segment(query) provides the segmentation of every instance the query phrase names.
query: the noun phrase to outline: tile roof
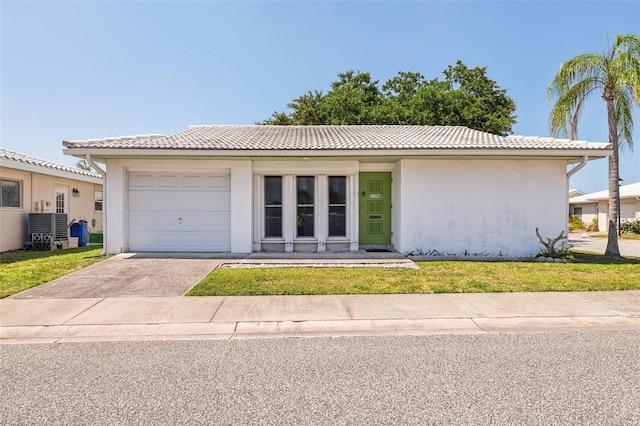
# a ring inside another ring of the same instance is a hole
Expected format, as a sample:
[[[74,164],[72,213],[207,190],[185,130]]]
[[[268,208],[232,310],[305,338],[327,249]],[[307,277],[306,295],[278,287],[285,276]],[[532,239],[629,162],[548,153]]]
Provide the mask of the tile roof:
[[[608,189],[599,191],[582,195],[577,197],[573,197],[569,199],[570,204],[580,203],[584,203],[593,202],[601,200],[608,200],[609,196],[609,192]],[[640,182],[631,184],[625,185],[619,187],[620,198],[633,198],[640,197]]]
[[[505,137],[458,126],[402,126],[380,125],[356,126],[273,126],[251,125],[201,125],[190,127],[182,131],[168,135],[154,135],[128,136],[78,141],[63,141],[64,146],[69,149],[152,149],[229,150],[233,151],[252,150],[415,150],[466,149],[555,150],[576,149],[601,150],[609,148],[607,144],[573,140],[538,137],[514,136]]]
[[[42,168],[44,173],[49,170],[50,171],[65,172],[85,177],[102,179],[101,175],[77,168],[67,166],[40,159],[4,149],[0,147],[0,160],[2,160],[1,166],[11,168],[10,164],[6,163],[6,160],[11,160],[20,164],[30,165]]]

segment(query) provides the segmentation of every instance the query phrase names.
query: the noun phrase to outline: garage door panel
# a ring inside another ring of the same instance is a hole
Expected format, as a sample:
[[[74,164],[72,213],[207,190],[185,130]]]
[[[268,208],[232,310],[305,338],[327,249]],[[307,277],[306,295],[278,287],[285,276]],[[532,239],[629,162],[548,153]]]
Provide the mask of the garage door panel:
[[[230,179],[228,175],[213,174],[165,173],[131,173],[129,179],[128,210],[129,247],[130,251],[163,251],[167,252],[194,251],[230,251]]]
[[[171,211],[180,210],[186,208],[197,211],[230,211],[230,196],[228,192],[206,191],[167,191],[162,193],[155,191],[143,191],[138,190],[129,192],[129,211]]]
[[[174,189],[178,190],[183,188],[190,189],[200,188],[209,190],[230,191],[230,177],[228,174],[210,173],[188,174],[162,174],[140,173],[131,173],[129,177],[129,190],[135,190],[140,189],[158,191],[162,191]]]
[[[200,213],[196,212],[130,212],[129,217],[129,227],[131,231],[138,231],[151,232],[155,230],[159,231],[186,232],[222,232],[227,231],[230,227],[230,212],[204,212]]]
[[[148,174],[136,174],[129,174],[129,189],[140,188],[153,188],[155,185],[155,176]]]
[[[197,252],[207,251],[214,252],[220,252],[229,251],[230,243],[228,233],[205,232],[197,234],[168,232],[169,233],[155,232],[130,232],[130,245],[138,251],[163,251],[167,252],[171,251],[180,252],[188,251]]]
[[[191,213],[182,215],[181,225],[182,229],[196,232],[199,231],[208,231],[221,232],[230,229],[230,216],[229,212],[213,212],[209,213]]]

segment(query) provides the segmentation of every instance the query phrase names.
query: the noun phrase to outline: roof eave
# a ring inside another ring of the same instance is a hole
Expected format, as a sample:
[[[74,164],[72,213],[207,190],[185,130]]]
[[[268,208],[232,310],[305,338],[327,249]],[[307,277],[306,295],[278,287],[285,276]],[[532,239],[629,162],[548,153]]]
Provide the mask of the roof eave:
[[[57,177],[97,184],[103,184],[103,180],[99,177],[95,177],[63,170],[56,169],[43,166],[26,163],[22,161],[10,159],[3,159],[1,167],[33,173],[36,173],[44,175]]]
[[[87,155],[91,155],[96,159],[101,160],[111,157],[146,157],[150,156],[173,157],[177,156],[230,157],[352,157],[373,157],[377,156],[420,157],[462,156],[497,157],[521,157],[525,156],[538,157],[581,158],[586,155],[591,159],[605,158],[612,155],[612,150],[608,149],[471,149],[464,148],[456,149],[361,149],[339,150],[222,150],[196,149],[141,149],[119,148],[67,148],[63,150],[65,154],[83,158]]]

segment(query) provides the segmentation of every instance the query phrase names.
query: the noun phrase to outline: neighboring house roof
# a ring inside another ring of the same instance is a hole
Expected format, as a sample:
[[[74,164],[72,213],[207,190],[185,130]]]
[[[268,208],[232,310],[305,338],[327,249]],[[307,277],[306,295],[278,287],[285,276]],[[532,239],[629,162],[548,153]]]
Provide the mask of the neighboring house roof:
[[[369,151],[428,150],[511,150],[593,151],[594,155],[601,157],[609,154],[609,144],[563,139],[520,136],[500,136],[459,126],[393,126],[389,125],[345,126],[274,126],[252,125],[202,125],[190,127],[182,131],[167,135],[128,136],[74,141],[63,141],[67,153],[75,154],[92,150],[199,150],[232,151],[238,154],[242,151],[347,151],[365,150]]]
[[[585,192],[581,191],[577,189],[570,189],[569,192],[569,197],[571,198],[579,196],[585,195]]]
[[[591,193],[590,193],[577,197],[570,198],[569,202],[572,204],[585,203],[595,202],[603,200],[608,200],[609,196],[609,189]],[[631,184],[620,186],[620,199],[633,198],[640,197],[640,182]]]
[[[102,176],[98,174],[88,171],[51,162],[4,149],[0,147],[0,166],[2,167],[62,177],[84,181],[98,183],[102,183]]]

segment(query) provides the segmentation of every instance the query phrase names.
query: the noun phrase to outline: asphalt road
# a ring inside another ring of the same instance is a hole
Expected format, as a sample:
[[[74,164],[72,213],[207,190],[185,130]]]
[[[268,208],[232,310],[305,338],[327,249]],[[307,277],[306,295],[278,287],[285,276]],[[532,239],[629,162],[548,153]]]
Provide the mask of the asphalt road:
[[[640,332],[575,333],[400,337],[302,338],[219,341],[116,342],[0,346],[0,424],[97,425],[140,424],[377,424],[640,425]]]

